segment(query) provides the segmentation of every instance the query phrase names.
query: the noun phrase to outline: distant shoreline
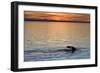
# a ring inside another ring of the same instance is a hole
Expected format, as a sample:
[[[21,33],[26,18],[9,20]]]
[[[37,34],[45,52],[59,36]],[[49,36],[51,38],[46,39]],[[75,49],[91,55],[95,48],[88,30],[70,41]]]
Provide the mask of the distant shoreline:
[[[42,20],[38,19],[24,19],[24,21],[41,21],[45,22],[43,21],[48,22],[69,22],[82,23],[90,23],[90,21],[69,21],[57,20],[48,20],[42,19],[44,20],[40,19]]]

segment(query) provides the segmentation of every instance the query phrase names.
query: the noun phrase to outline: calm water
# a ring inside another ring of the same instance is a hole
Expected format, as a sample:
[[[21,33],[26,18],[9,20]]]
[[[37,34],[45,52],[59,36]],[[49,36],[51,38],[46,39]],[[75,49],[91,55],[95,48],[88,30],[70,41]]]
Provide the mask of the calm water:
[[[25,28],[24,35],[25,35],[24,40],[25,47],[24,56],[24,61],[45,61],[56,60],[73,59],[86,59],[90,58],[90,24],[88,23],[77,23],[61,22],[39,22],[25,21],[25,23],[24,30]],[[77,50],[73,53],[72,53],[69,51],[65,52],[67,51],[56,51],[54,50],[65,49],[66,47],[67,46],[73,46],[77,47]]]

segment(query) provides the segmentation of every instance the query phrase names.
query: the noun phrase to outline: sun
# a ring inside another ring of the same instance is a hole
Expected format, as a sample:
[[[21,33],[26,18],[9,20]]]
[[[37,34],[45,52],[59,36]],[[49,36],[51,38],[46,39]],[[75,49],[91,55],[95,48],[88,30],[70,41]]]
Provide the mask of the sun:
[[[48,19],[53,20],[57,20],[60,21],[65,19],[63,17],[53,16],[51,17],[48,18]]]

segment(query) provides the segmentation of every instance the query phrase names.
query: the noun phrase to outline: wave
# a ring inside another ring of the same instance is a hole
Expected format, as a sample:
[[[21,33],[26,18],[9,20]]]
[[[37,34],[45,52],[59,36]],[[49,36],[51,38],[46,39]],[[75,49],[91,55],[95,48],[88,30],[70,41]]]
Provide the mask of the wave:
[[[30,50],[24,51],[24,61],[28,62],[31,61],[48,61],[59,60],[72,59],[86,59],[90,58],[90,49],[89,48],[85,49],[87,48],[81,48],[77,49],[73,54],[71,51],[67,51],[64,49],[55,49],[57,50],[51,49],[46,49],[44,50],[40,49]]]

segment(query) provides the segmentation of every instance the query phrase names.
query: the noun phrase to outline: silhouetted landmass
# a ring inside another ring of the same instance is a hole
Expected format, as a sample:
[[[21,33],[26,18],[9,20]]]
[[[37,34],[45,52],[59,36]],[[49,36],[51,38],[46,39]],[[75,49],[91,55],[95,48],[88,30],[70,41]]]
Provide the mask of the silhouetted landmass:
[[[83,23],[90,23],[90,21],[71,21],[59,20],[53,20],[41,19],[26,19],[25,17],[24,21],[39,21],[52,22],[70,22]]]

